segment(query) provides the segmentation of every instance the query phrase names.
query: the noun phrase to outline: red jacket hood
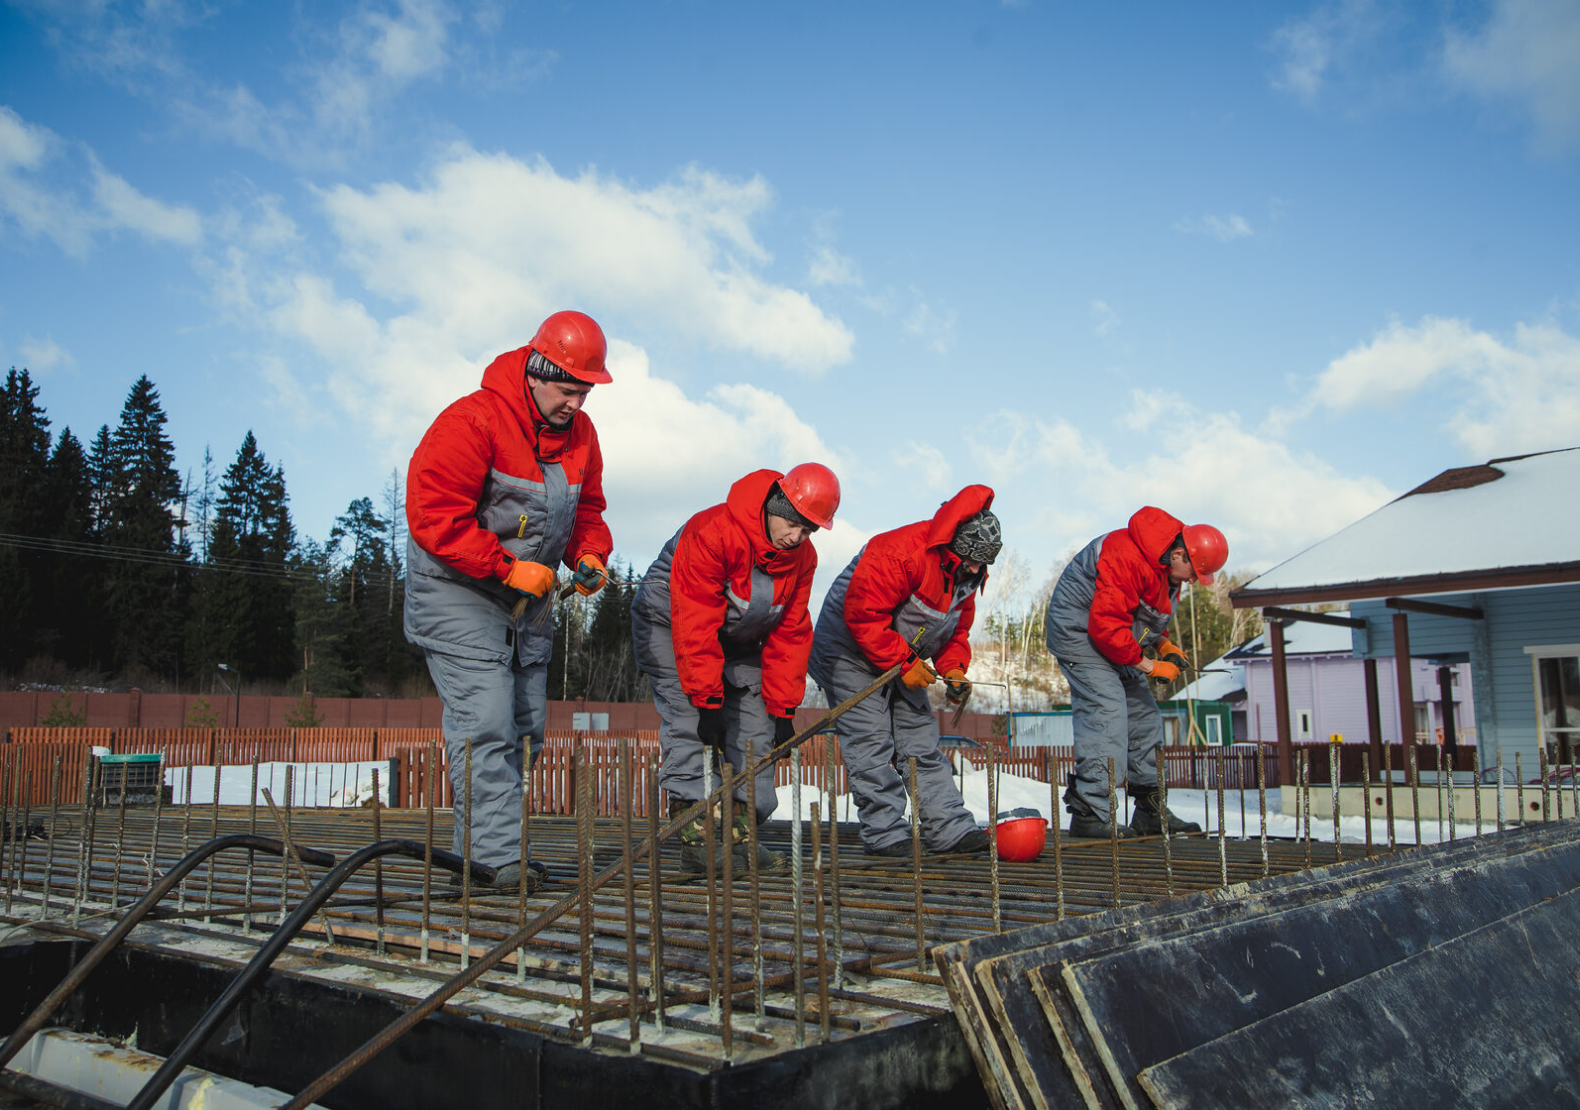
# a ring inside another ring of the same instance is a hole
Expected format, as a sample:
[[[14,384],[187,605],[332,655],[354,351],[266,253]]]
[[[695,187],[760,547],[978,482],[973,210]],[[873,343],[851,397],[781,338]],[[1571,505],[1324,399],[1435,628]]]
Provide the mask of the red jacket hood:
[[[544,461],[556,461],[563,452],[578,424],[590,420],[585,414],[579,411],[573,416],[571,424],[563,429],[555,429],[548,425],[530,399],[525,380],[525,369],[531,347],[525,346],[496,357],[485,370],[481,386],[501,398],[518,421],[523,432],[533,445],[536,455]]]
[[[964,488],[951,498],[943,503],[932,519],[928,531],[926,547],[946,547],[951,542],[958,527],[966,519],[991,506],[995,491],[984,485],[971,485]]]
[[[1160,509],[1149,505],[1137,511],[1130,519],[1127,526],[1127,532],[1136,546],[1153,564],[1160,565],[1160,561],[1175,539],[1181,535],[1183,526],[1181,521]]]
[[[774,547],[767,536],[762,509],[772,487],[783,475],[775,470],[764,469],[749,473],[732,484],[726,502],[729,512],[751,544],[756,565],[771,573],[779,568],[778,560],[795,560],[796,550],[781,551]]]

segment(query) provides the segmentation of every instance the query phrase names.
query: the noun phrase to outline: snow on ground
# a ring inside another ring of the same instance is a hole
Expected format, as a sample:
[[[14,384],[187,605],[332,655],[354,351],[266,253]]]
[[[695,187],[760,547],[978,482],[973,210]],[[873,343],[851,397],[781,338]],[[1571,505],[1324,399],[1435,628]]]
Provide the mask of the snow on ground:
[[[1019,808],[1032,809],[1046,820],[1054,804],[1048,783],[1000,772],[998,784],[998,809],[1002,815]],[[1217,796],[1215,791],[1174,789],[1167,795],[1171,813],[1214,832],[1218,831]],[[1260,838],[1259,795],[1254,791],[1226,791],[1224,797],[1225,823],[1229,837]],[[989,813],[987,767],[975,767],[967,760],[964,776],[957,778],[966,806],[984,827]],[[1295,815],[1282,812],[1279,790],[1267,791],[1267,837],[1293,839],[1302,834]],[[1341,810],[1340,833],[1342,843],[1364,844],[1366,836],[1366,818],[1343,815]],[[801,791],[801,817],[809,819],[811,803],[817,802],[826,816],[827,799],[808,779]],[[1421,843],[1436,843],[1450,838],[1448,826],[1434,818],[1422,820]],[[1312,816],[1310,837],[1315,841],[1333,841],[1333,818]],[[779,786],[776,819],[788,819],[794,811],[793,785]],[[1413,822],[1395,818],[1395,843],[1416,843]],[[857,821],[856,808],[847,793],[837,799],[839,821]],[[1372,840],[1375,845],[1388,844],[1387,820],[1372,820]],[[1476,835],[1475,823],[1457,822],[1453,835],[1461,839]],[[1061,828],[1069,828],[1069,815],[1058,805]],[[1495,818],[1486,818],[1481,831],[1495,831]],[[1119,806],[1126,806],[1125,790],[1118,791]]]

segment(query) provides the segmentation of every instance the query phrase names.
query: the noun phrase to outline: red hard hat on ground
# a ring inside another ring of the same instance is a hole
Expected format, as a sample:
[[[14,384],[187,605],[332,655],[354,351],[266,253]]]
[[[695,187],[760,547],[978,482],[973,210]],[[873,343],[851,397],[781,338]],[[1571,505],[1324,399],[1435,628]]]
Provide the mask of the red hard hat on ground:
[[[840,502],[841,494],[839,480],[827,466],[816,463],[804,463],[791,468],[779,482],[780,487],[798,513],[820,528],[830,527]]]
[[[1182,534],[1187,553],[1199,580],[1204,584],[1212,584],[1215,574],[1225,566],[1228,556],[1228,544],[1222,532],[1213,526],[1204,524],[1193,524],[1184,527]]]
[[[1037,811],[1029,809],[1018,809],[1001,818],[997,826],[997,842],[999,859],[1011,862],[1029,862],[1037,859],[1045,846],[1048,826],[1047,822]]]
[[[561,311],[553,314],[543,321],[529,346],[549,361],[578,381],[589,384],[608,384],[612,379],[605,366],[607,343],[602,329],[590,316],[578,311]]]

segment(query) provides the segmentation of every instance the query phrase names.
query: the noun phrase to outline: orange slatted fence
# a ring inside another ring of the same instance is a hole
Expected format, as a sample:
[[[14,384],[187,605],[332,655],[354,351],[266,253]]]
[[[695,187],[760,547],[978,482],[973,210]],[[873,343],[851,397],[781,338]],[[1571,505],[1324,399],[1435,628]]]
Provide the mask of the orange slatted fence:
[[[96,746],[107,747],[111,746],[114,730],[109,728],[59,728],[28,727],[9,729],[10,742],[16,744],[55,743],[85,743]]]
[[[375,730],[364,728],[318,728],[292,730],[294,734],[294,760],[298,762],[361,762],[375,760],[376,756]]]
[[[18,799],[36,815],[47,812],[51,799],[55,760],[59,755],[61,762],[58,801],[60,805],[80,806],[83,798],[84,777],[90,745],[85,742],[34,741],[0,746],[0,778],[3,782],[4,807],[9,807]]]
[[[196,764],[210,764],[213,759],[213,730],[205,728],[129,728],[115,730],[113,749],[116,754],[163,753],[165,766],[180,766]]]
[[[376,744],[375,757],[381,760],[395,758],[400,750],[417,747],[425,749],[430,738],[443,750],[443,728],[433,727],[424,728],[380,728],[375,730],[375,740]]]
[[[245,765],[254,762],[286,762],[294,760],[294,730],[285,728],[214,729],[214,761],[224,765]]]

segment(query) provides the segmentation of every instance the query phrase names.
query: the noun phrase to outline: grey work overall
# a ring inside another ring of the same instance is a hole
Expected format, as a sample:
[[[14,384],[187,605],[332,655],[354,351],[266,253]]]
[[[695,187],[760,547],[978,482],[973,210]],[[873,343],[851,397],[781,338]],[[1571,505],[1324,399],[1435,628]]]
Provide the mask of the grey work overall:
[[[547,714],[547,668],[553,645],[552,594],[529,604],[519,622],[511,614],[522,595],[493,579],[475,579],[452,569],[407,539],[408,572],[403,625],[408,639],[423,648],[429,670],[444,705],[443,729],[454,801],[454,851],[462,852],[467,786],[464,775],[465,741],[472,739],[472,856],[491,867],[521,860],[520,808],[524,740],[530,744],[534,759],[542,747]],[[561,562],[573,527],[581,486],[569,484],[559,463],[541,463],[542,481],[491,471],[479,499],[477,517],[482,528],[494,534],[513,557],[554,567]]]
[[[1067,566],[1050,597],[1045,616],[1045,640],[1070,685],[1076,770],[1071,792],[1078,803],[1106,822],[1109,816],[1108,761],[1111,757],[1122,784],[1132,793],[1153,791],[1157,784],[1156,751],[1163,738],[1162,719],[1145,674],[1136,667],[1116,665],[1099,652],[1086,630],[1096,588],[1098,559],[1106,536],[1100,536],[1084,548]],[[1165,634],[1170,618],[1142,602],[1135,614],[1137,630]]]
[[[674,798],[696,801],[703,799],[703,761],[708,751],[697,736],[698,710],[680,684],[671,628],[670,570],[681,533],[675,534],[645,574],[632,605],[633,637],[638,668],[648,677],[660,718],[661,763],[658,783]],[[774,725],[761,696],[761,659],[763,642],[783,616],[784,606],[774,603],[774,579],[760,568],[752,567],[749,597],[741,598],[727,582],[724,587],[725,615],[718,637],[724,653],[723,671],[725,736],[725,756],[737,772],[772,748]],[[777,808],[773,768],[771,764],[758,773],[756,789],[757,821],[766,820]],[[735,800],[744,806],[747,796],[744,778],[735,789]]]
[[[931,851],[947,850],[977,826],[956,785],[951,766],[941,750],[939,727],[924,689],[911,690],[898,678],[847,712],[836,723],[843,758],[860,815],[862,842],[875,851],[910,837],[907,808],[909,760],[916,758],[921,836]],[[809,670],[831,706],[843,702],[869,684],[883,672],[869,661],[853,639],[843,614],[848,583],[862,556],[860,552],[828,590],[816,624]],[[895,610],[892,628],[909,642],[925,627],[914,646],[920,658],[929,658],[952,637],[960,619],[958,609],[976,590],[981,578],[973,576],[957,581],[946,612],[931,607],[913,594]]]

